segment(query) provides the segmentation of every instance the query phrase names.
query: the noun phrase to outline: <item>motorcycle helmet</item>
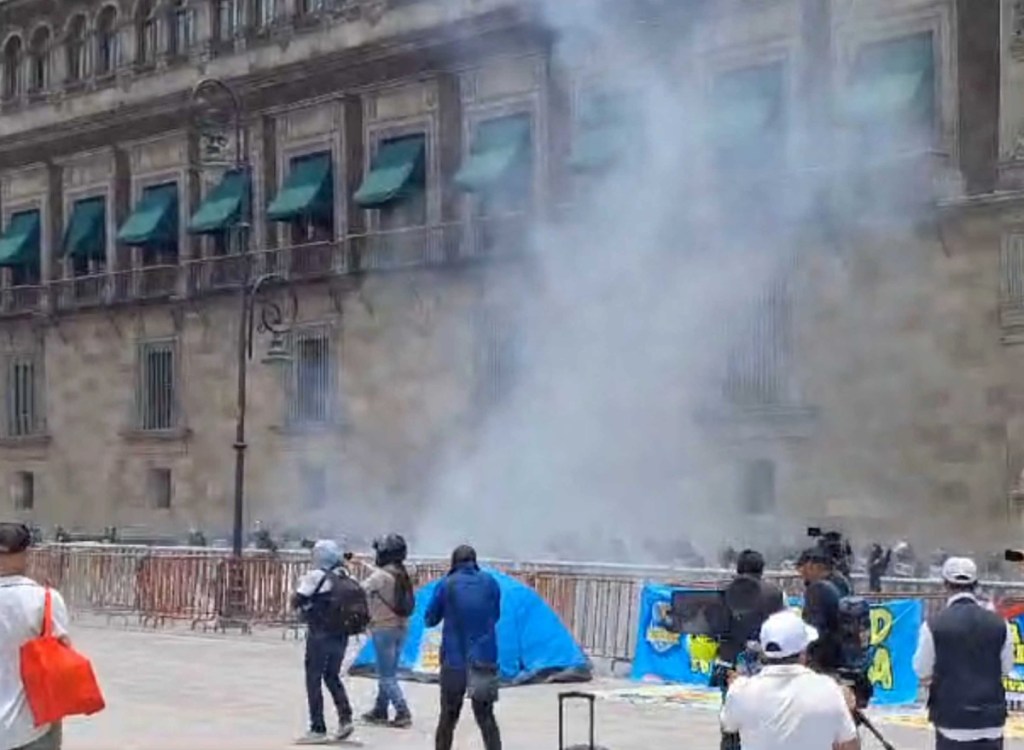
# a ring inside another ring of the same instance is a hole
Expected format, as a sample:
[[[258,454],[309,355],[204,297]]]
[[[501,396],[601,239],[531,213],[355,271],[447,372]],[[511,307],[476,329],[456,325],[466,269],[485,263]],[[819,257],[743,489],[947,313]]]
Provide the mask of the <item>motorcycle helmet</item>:
[[[405,540],[400,534],[390,533],[385,536],[377,539],[373,543],[373,547],[376,557],[376,566],[381,567],[390,564],[403,564],[407,556],[407,545]]]

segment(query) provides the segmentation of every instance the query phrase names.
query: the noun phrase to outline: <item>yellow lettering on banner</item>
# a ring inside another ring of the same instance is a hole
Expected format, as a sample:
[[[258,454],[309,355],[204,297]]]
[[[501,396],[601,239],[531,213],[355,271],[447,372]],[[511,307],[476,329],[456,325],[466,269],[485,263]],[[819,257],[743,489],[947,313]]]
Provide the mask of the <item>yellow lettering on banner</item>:
[[[707,660],[695,658],[691,656],[690,661],[690,668],[691,672],[703,674],[710,674],[712,669],[712,662]]]
[[[1024,643],[1022,640],[1019,623],[1015,620],[1011,620],[1009,624],[1013,638],[1014,656],[1014,664],[1024,664]]]
[[[890,653],[887,647],[883,646],[879,646],[875,650],[871,665],[868,672],[868,677],[872,685],[879,687],[885,690],[891,690],[894,683],[894,678],[893,667]]]
[[[883,607],[879,607],[870,609],[871,633],[871,637],[870,641],[872,646],[879,646],[888,638],[891,633],[894,622],[894,615],[890,609]]]
[[[1009,693],[1015,693],[1019,694],[1024,693],[1024,679],[1012,676],[1005,676],[1003,682],[1005,691]]]

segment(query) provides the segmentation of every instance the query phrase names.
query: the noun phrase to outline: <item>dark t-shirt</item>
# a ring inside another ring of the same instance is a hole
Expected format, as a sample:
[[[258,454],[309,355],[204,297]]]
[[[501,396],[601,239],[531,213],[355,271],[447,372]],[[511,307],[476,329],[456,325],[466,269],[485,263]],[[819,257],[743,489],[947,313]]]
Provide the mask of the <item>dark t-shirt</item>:
[[[768,617],[784,608],[784,598],[782,590],[771,583],[749,576],[739,575],[734,579],[733,584],[739,581],[741,585],[756,582],[760,589],[755,605],[752,610],[739,613],[734,612],[730,624],[730,635],[719,645],[719,659],[729,663],[734,663],[739,655],[745,649],[747,642],[758,638],[761,626]]]
[[[839,620],[839,605],[842,592],[830,581],[824,580],[808,584],[805,591],[805,601],[803,611],[803,620],[817,629],[819,636],[818,640],[810,646],[808,653],[810,662],[813,667],[822,671],[833,671],[839,667],[840,659]]]

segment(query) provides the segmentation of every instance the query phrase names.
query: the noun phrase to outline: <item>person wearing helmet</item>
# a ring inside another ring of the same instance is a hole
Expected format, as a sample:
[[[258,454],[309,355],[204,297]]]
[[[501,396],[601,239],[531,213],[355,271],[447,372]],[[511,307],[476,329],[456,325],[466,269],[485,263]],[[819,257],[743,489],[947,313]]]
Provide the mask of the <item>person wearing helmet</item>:
[[[389,534],[373,543],[376,555],[375,569],[363,584],[367,595],[370,617],[370,632],[376,654],[378,682],[378,690],[374,708],[361,718],[367,723],[408,729],[412,722],[409,708],[397,678],[400,657],[407,632],[408,620],[415,606],[415,598],[410,576],[404,565],[407,554],[407,543],[401,535]],[[396,715],[389,722],[389,709],[393,705]]]

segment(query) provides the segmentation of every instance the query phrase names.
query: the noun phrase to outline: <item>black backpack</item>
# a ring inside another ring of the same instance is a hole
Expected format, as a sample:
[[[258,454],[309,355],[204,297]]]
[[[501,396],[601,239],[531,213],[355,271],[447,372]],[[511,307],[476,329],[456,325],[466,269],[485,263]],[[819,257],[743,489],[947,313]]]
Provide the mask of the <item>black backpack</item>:
[[[330,571],[325,574],[325,579],[330,581],[331,587],[327,594],[328,600],[323,612],[323,627],[327,632],[352,636],[364,633],[370,621],[368,602],[366,594],[359,582],[344,572],[340,573]]]
[[[411,578],[404,566],[395,566],[392,572],[395,581],[394,590],[394,605],[390,607],[397,617],[407,618],[411,616],[415,608],[415,594]]]

